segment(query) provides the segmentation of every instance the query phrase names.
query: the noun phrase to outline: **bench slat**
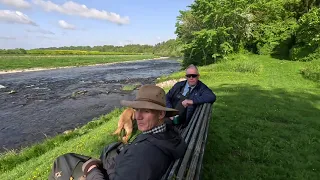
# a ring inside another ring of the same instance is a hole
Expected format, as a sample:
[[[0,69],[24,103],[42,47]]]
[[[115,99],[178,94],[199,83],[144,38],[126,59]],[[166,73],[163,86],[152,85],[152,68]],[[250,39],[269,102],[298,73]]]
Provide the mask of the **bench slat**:
[[[182,135],[181,135],[184,140],[185,138],[186,143],[188,143],[188,140],[186,138],[188,132],[193,131],[194,128],[196,123],[195,123],[197,118],[199,115],[201,111],[203,105],[201,105],[197,107],[194,114],[193,115],[189,123],[191,124],[189,125],[183,130]],[[167,179],[173,179],[173,177],[175,174],[177,170],[177,168],[180,164],[182,160],[183,159],[179,159],[172,163],[168,169],[167,173],[164,175],[162,179],[164,180]]]
[[[203,158],[205,150],[205,148],[207,141],[208,134],[210,122],[212,117],[212,106],[210,103],[210,108],[208,120],[204,136],[203,143],[201,150],[200,158],[199,160],[199,164],[197,168],[197,171],[195,176],[195,180],[199,180],[201,175],[202,168]]]
[[[191,139],[188,145],[188,147],[181,164],[177,175],[177,179],[183,179],[184,175],[186,171],[187,166],[190,159],[191,155],[193,152],[195,146],[194,145],[197,138],[199,134],[200,126],[202,122],[201,120],[203,119],[204,115],[204,113],[200,113],[199,118],[198,118],[196,123],[196,127],[194,131],[194,132],[189,131],[188,134],[191,135]]]
[[[162,180],[171,179],[173,179],[173,177],[175,174],[177,170],[177,168],[180,164],[181,163],[181,159],[178,159],[170,165],[165,175],[162,176]],[[194,129],[191,127],[195,127],[194,125],[196,121],[195,119],[198,117],[201,111],[201,108],[196,108],[196,109],[190,121],[190,125],[189,125],[184,129],[183,130],[181,134],[181,136],[185,141],[188,131],[190,131],[190,129]]]
[[[206,104],[204,108],[205,108],[203,114],[204,114],[204,118],[202,120],[202,124],[201,129],[198,136],[195,147],[192,160],[191,161],[187,174],[187,180],[194,180],[194,177],[196,173],[197,167],[201,162],[199,161],[200,157],[201,150],[203,143],[203,139],[207,125],[208,125],[208,119],[210,110],[210,106],[209,106]]]
[[[197,106],[195,111],[187,127],[183,129],[179,128],[180,133],[182,137],[185,141],[188,146],[184,157],[179,159],[174,162],[172,162],[165,175],[162,176],[162,180],[183,179],[193,180],[194,179],[199,180],[201,174],[203,158],[207,139],[210,121],[212,116],[212,104],[208,103]]]

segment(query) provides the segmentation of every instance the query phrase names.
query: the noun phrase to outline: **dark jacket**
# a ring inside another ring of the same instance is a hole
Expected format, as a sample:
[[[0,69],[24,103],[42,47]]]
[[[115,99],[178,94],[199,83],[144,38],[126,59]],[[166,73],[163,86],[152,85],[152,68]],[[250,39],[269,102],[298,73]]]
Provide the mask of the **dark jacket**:
[[[216,96],[212,91],[212,90],[208,88],[205,84],[200,81],[199,80],[195,88],[192,90],[188,99],[193,100],[193,105],[187,107],[186,120],[186,122],[189,122],[197,106],[197,105],[205,103],[214,103],[216,100]],[[181,92],[182,94],[185,85],[188,81],[183,81],[176,83],[169,91],[166,95],[166,106],[170,108],[174,108],[174,106],[178,103],[179,99],[177,98],[177,94]]]
[[[187,146],[186,144],[179,134],[169,125],[167,125],[167,131],[162,133],[152,134],[142,134],[138,135],[136,139],[129,145],[122,150],[115,160],[115,177],[111,180],[154,180],[159,179],[163,176],[170,164],[170,163],[179,158],[184,156]],[[104,177],[102,173],[99,169],[95,168],[87,175],[87,180],[96,180],[109,179]]]

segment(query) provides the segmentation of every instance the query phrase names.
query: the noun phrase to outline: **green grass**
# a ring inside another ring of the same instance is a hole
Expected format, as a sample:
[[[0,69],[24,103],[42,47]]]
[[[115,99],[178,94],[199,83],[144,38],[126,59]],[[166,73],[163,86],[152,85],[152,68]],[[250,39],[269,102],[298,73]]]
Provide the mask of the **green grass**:
[[[249,71],[235,72],[233,68],[229,66],[228,62],[223,62],[219,64],[200,67],[201,80],[207,84],[218,96],[213,108],[213,115],[210,126],[203,164],[204,169],[203,173],[204,179],[246,179],[320,179],[320,84],[303,77],[299,70],[306,66],[305,62],[280,61],[266,56],[249,55],[244,61],[249,64],[258,62],[260,70],[254,73]],[[0,156],[0,179],[46,179],[54,159],[63,153],[74,152],[95,157],[98,157],[103,147],[117,138],[110,135],[116,128],[117,118],[120,114],[121,110],[117,110],[107,116],[91,122],[86,126],[66,135],[62,135],[35,146],[24,150],[20,153],[9,152]],[[168,77],[164,77],[160,80],[184,77],[184,72],[179,72]],[[221,68],[217,66],[226,66]]]
[[[200,68],[200,72],[204,73],[203,80],[217,95],[217,101],[214,105],[213,112],[204,159],[204,179],[320,179],[320,88],[319,84],[303,78],[299,71],[306,64],[302,62],[279,61],[265,56],[249,56],[249,61],[258,62],[261,66],[262,71],[258,73],[243,73],[235,72],[231,69],[222,71],[215,65]]]
[[[105,63],[117,62],[134,60],[151,59],[156,57],[153,55],[66,55],[40,56],[27,55],[23,56],[0,56],[0,70],[15,70],[19,69],[40,68],[52,68],[56,67],[77,66],[81,66]]]
[[[320,84],[304,78],[300,73],[300,69],[306,66],[306,62],[281,61],[265,56],[257,56],[253,55],[247,56],[241,55],[233,60],[222,62],[218,64],[200,67],[201,80],[207,84],[218,96],[213,108],[213,115],[210,125],[203,165],[203,173],[204,179],[223,179],[227,180],[234,179],[252,180],[261,179],[320,179]],[[248,71],[237,72],[232,64],[238,58],[248,64],[259,64],[259,71],[254,72]],[[160,81],[184,76],[184,72],[179,72],[167,77],[163,77]]]
[[[137,87],[134,85],[126,85],[122,87],[122,90],[127,91],[131,91],[135,89]]]
[[[320,83],[320,60],[314,60],[316,61],[312,61],[307,63],[306,64],[300,71],[304,78],[309,79],[313,81],[318,82]]]

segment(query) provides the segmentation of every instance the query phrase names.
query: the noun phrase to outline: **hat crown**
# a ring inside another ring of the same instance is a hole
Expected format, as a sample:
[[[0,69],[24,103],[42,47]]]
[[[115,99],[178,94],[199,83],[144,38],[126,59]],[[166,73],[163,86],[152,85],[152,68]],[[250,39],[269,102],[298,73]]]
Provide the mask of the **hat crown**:
[[[157,86],[151,85],[143,85],[138,91],[136,96],[136,100],[139,101],[147,101],[152,102],[165,107],[166,105],[165,95],[165,91],[161,88]]]

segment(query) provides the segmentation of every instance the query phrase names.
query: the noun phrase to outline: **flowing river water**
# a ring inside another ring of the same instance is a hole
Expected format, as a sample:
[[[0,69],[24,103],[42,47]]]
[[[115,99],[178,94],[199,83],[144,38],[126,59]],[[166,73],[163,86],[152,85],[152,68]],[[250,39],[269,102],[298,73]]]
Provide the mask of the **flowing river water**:
[[[150,60],[129,62],[105,65],[68,68],[41,71],[4,74],[0,74],[0,153],[9,149],[18,149],[40,141],[47,137],[51,137],[70,129],[84,125],[95,117],[108,113],[117,107],[121,107],[120,102],[123,99],[130,100],[134,99],[135,92],[122,90],[124,85],[133,85],[154,84],[156,79],[163,75],[168,75],[180,69],[180,63],[175,60]]]

